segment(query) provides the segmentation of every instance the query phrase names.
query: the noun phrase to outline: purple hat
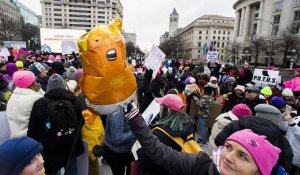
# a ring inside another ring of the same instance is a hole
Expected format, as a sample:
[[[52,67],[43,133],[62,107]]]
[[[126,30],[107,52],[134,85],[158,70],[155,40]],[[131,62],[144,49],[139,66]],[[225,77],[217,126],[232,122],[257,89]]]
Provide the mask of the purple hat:
[[[13,75],[14,73],[14,72],[18,71],[18,69],[15,63],[8,63],[6,67],[7,74],[9,75]]]
[[[83,69],[77,69],[74,74],[74,79],[75,81],[79,81],[81,77],[82,77],[84,72],[83,73]]]

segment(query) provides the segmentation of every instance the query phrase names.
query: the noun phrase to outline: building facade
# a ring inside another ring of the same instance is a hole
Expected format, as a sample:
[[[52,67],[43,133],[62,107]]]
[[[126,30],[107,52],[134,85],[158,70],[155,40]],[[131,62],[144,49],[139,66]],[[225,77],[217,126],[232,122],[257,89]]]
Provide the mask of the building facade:
[[[17,7],[20,13],[22,18],[23,18],[25,24],[28,23],[32,24],[33,25],[38,26],[38,15],[30,9],[23,4],[17,0],[13,0],[13,2]]]
[[[88,31],[92,28],[98,24],[107,24],[115,17],[123,18],[123,8],[120,0],[41,0],[42,12],[42,28],[54,28],[79,29]]]
[[[130,42],[134,43],[135,46],[136,44],[136,42],[137,38],[136,33],[131,33],[123,32],[123,36],[124,36],[126,42]]]
[[[13,21],[20,21],[20,12],[19,12],[17,7],[15,5],[11,0],[1,0],[0,3],[0,14]]]
[[[291,33],[294,38],[299,38],[300,20],[300,0],[238,0],[233,6],[236,12],[235,14],[236,22],[235,21],[233,40],[242,46],[241,49],[240,59],[245,56],[245,48],[249,47],[252,41],[256,38],[264,38],[267,42],[269,46],[265,51],[269,52],[259,52],[259,63],[265,63],[269,62],[268,55],[271,51],[272,61],[276,64],[282,64],[282,52],[279,52],[279,50],[272,51],[276,40],[277,44],[278,44],[285,39],[283,39],[282,32],[287,31]],[[255,55],[251,54],[251,59],[253,63],[254,56]],[[300,50],[296,48],[295,49]]]
[[[204,53],[209,46],[212,41],[216,43],[215,46],[216,51],[219,53],[219,60],[226,60],[228,56],[228,51],[229,43],[232,41],[233,37],[234,22],[234,18],[221,16],[217,15],[205,15],[200,17],[178,32],[174,37],[180,41],[182,49],[179,54],[181,58],[188,58],[197,59],[202,57],[206,53]]]
[[[21,40],[20,25],[20,21],[21,17],[20,13],[14,3],[13,4],[11,0],[0,0],[0,42],[1,46],[3,44],[2,41],[9,41],[14,40],[16,41]]]

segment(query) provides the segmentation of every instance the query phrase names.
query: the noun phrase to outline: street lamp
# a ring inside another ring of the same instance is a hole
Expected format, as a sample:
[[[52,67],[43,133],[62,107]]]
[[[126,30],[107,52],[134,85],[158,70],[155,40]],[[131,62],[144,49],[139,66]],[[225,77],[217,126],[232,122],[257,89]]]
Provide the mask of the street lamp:
[[[268,63],[268,68],[270,66],[270,62],[272,57],[271,53],[273,49],[273,36],[272,38],[273,35],[274,23],[271,22],[260,18],[256,18],[255,21],[261,20],[262,21],[268,23],[272,25],[270,43],[270,49]]]
[[[296,51],[294,48],[292,51],[292,55],[290,61],[290,71],[293,67],[294,63],[294,58]]]

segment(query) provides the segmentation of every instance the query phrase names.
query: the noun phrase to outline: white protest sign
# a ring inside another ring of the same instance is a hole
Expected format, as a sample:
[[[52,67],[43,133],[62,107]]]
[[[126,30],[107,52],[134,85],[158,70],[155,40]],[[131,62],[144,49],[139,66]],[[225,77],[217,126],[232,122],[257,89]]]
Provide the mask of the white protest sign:
[[[62,55],[72,54],[72,52],[78,53],[78,50],[77,45],[75,41],[62,41],[62,47],[61,45],[62,51]]]
[[[25,49],[26,49],[26,42],[24,41],[4,41],[4,46],[8,48]]]
[[[148,107],[143,113],[142,116],[146,122],[147,125],[149,125],[158,114],[160,111],[160,104],[156,103],[155,100],[155,98]]]
[[[218,52],[214,51],[208,51],[207,54],[207,61],[210,62],[217,62],[218,60]]]
[[[276,85],[278,79],[279,73],[279,71],[274,71],[262,69],[255,69],[253,76],[253,77],[252,81],[256,83],[256,86],[264,86],[264,84],[271,85]]]
[[[147,68],[148,69],[152,69],[153,71],[153,76],[151,77],[155,78],[156,75],[159,70],[160,66],[161,66],[165,59],[165,55],[157,46],[153,45],[151,50],[146,60],[145,65]]]
[[[131,64],[134,66],[136,66],[136,60],[134,59],[133,58]]]
[[[7,48],[5,47],[1,48],[0,49],[0,56],[1,60],[5,61],[6,59],[7,61],[7,57],[11,55],[10,54]]]

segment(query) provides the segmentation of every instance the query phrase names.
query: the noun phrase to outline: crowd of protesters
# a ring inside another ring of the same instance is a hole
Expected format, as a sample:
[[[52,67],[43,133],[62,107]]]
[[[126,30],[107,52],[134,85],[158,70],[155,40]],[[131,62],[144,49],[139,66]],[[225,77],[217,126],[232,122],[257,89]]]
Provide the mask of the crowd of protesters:
[[[0,175],[23,175],[38,174],[57,175],[63,167],[66,175],[77,175],[78,164],[77,159],[84,151],[82,140],[88,142],[89,168],[89,174],[94,175],[99,174],[99,158],[109,165],[114,175],[135,174],[220,174],[224,175],[237,174],[261,175],[280,174],[295,174],[300,173],[300,107],[300,68],[295,69],[295,76],[292,80],[286,81],[281,89],[274,85],[259,87],[252,81],[253,73],[247,62],[240,71],[234,64],[203,63],[197,60],[166,60],[153,79],[153,70],[145,68],[142,60],[136,60],[135,74],[138,87],[136,103],[130,103],[123,109],[102,117],[93,108],[87,108],[85,97],[78,84],[83,73],[78,55],[62,56],[31,54],[26,61],[15,61],[13,57],[9,57],[7,61],[0,64],[0,98],[2,115],[0,115]],[[160,104],[160,113],[148,127],[141,115],[154,100]],[[185,142],[191,139],[196,141],[203,150],[196,153],[183,152],[183,146],[177,143],[173,138],[179,138]],[[134,143],[138,140],[141,145],[137,152],[137,161],[131,151]],[[70,119],[60,119],[59,115],[65,116]]]

